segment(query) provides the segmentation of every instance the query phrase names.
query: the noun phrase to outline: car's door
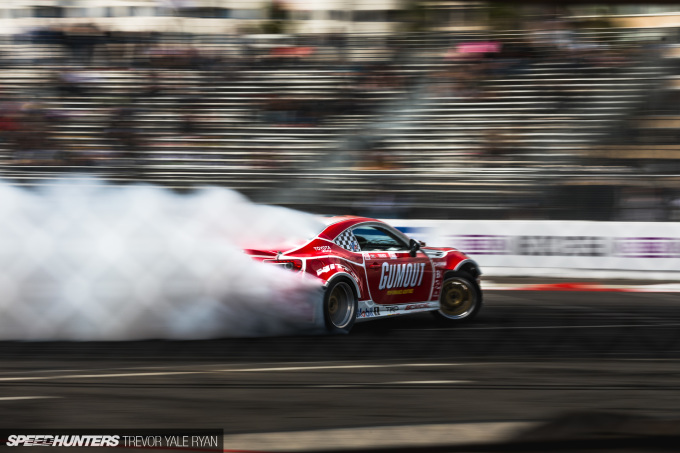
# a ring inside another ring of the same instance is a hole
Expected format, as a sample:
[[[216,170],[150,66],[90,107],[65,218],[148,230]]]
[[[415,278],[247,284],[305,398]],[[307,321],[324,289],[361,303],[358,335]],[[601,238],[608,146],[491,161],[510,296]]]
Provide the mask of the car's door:
[[[386,227],[378,225],[361,225],[353,228],[353,233],[363,254],[366,268],[367,280],[372,300],[378,304],[401,304],[428,301],[431,293],[433,270],[432,263],[425,253],[418,251],[414,257],[410,255],[408,242],[397,233]]]

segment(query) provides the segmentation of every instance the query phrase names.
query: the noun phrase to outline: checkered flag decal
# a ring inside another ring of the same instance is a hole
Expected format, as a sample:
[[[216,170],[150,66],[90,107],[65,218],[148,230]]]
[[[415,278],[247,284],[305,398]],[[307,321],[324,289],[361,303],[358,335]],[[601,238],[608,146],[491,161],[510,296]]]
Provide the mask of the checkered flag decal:
[[[334,240],[335,244],[336,244],[345,249],[354,252],[360,252],[360,248],[356,239],[350,230],[346,230],[341,234]]]

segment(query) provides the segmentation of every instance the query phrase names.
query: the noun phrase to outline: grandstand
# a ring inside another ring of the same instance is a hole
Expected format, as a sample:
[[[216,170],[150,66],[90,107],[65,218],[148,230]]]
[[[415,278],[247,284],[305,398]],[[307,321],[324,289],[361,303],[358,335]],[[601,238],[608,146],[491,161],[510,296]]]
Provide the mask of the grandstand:
[[[239,190],[257,202],[278,204],[314,212],[438,218],[534,218],[606,220],[630,217],[625,200],[631,190],[652,193],[659,203],[670,203],[680,195],[677,173],[678,151],[678,51],[675,42],[647,29],[580,29],[573,32],[567,45],[530,36],[522,31],[474,31],[417,33],[386,38],[382,35],[294,36],[263,46],[263,36],[162,33],[106,36],[90,47],[76,49],[57,43],[6,36],[0,57],[0,99],[5,128],[0,145],[0,177],[21,185],[49,185],[66,174],[95,174],[113,183],[150,182],[183,191],[214,184]],[[456,51],[462,44],[500,42],[500,51],[460,56]],[[672,208],[654,220],[674,220]]]

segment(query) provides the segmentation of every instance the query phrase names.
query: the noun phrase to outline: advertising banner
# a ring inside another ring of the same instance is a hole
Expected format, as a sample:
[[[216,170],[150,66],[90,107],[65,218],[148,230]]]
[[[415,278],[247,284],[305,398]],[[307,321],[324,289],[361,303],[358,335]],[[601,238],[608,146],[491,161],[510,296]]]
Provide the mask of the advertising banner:
[[[601,222],[579,221],[489,221],[447,220],[390,220],[392,224],[412,237],[424,241],[433,246],[443,246],[454,247],[463,251],[478,262],[482,268],[512,268],[539,269],[544,268],[674,272],[680,273],[680,224],[676,222]]]

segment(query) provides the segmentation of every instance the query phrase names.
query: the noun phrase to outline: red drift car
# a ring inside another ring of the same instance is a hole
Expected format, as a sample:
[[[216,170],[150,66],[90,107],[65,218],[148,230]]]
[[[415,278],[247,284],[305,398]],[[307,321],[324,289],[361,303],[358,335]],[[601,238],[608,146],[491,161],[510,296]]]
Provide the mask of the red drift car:
[[[327,226],[315,238],[296,248],[284,251],[244,250],[258,261],[280,265],[295,272],[310,274],[321,280],[325,290],[322,307],[326,328],[332,332],[349,332],[356,321],[360,321],[418,312],[431,311],[439,320],[449,323],[459,323],[472,319],[482,307],[482,294],[479,283],[480,271],[478,265],[457,249],[428,247],[381,221],[362,217],[346,216],[323,219]]]

